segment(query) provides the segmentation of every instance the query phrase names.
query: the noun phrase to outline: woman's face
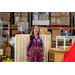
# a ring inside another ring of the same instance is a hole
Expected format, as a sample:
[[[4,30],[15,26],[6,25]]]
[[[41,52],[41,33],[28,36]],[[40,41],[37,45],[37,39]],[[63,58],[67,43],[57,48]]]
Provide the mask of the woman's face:
[[[39,29],[36,25],[34,28],[34,33],[37,34],[39,33]]]

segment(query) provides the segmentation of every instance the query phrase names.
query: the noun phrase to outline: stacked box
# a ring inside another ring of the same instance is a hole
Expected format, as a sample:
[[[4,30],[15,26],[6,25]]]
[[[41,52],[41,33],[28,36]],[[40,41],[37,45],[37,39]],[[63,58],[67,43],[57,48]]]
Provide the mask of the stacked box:
[[[32,25],[49,25],[50,23],[49,16],[49,12],[42,12],[44,13],[38,12],[33,12],[33,18]]]
[[[0,20],[3,20],[3,22],[10,22],[10,24],[13,24],[13,13],[11,12],[0,12]],[[7,23],[6,23],[7,26],[9,24]],[[5,23],[3,24],[5,25]]]
[[[56,41],[56,36],[61,36],[62,35],[61,30],[52,30],[52,41]],[[58,39],[58,41],[64,41],[62,39]],[[70,40],[67,41],[70,42]]]
[[[4,46],[3,51],[3,56],[5,56],[5,54],[6,48]]]
[[[20,17],[20,12],[15,12],[14,15],[16,17]]]
[[[68,25],[69,27],[70,23],[70,13],[68,12],[51,12],[51,25],[65,25],[63,26]]]
[[[28,17],[28,12],[22,12],[22,19],[27,21],[28,23],[28,19],[29,15]]]
[[[0,55],[3,55],[3,49],[0,49]]]
[[[3,22],[10,22],[10,13],[8,12],[9,13],[5,12],[3,14]]]
[[[11,47],[6,47],[5,56],[9,57],[10,59],[11,57]]]
[[[48,31],[47,27],[40,27],[40,34],[42,34],[46,35],[47,33],[47,29]]]
[[[47,31],[47,35],[51,35],[53,34],[49,31]]]
[[[2,48],[4,48],[8,46],[8,43],[3,43]],[[1,49],[1,44],[0,47]]]
[[[61,36],[61,30],[52,30],[52,41],[56,41],[56,36]]]
[[[8,37],[4,37],[3,39],[3,43],[7,43],[8,41]]]
[[[24,32],[24,34],[29,34],[29,30],[28,32]]]
[[[70,23],[70,17],[51,17],[51,25],[68,25],[69,27]]]
[[[69,17],[70,15],[70,13],[68,12],[51,12],[51,16],[52,16],[56,17],[54,16],[61,17],[61,16],[64,17]]]
[[[4,41],[2,46],[3,52],[3,56],[5,56],[6,47],[8,46],[8,43],[4,43]],[[0,48],[1,50],[1,46],[0,44]]]
[[[16,34],[18,31],[19,30],[12,30],[12,36]]]
[[[26,21],[27,23],[28,21],[28,12],[16,12],[14,13],[15,21],[15,25],[18,25],[18,19],[20,18]]]

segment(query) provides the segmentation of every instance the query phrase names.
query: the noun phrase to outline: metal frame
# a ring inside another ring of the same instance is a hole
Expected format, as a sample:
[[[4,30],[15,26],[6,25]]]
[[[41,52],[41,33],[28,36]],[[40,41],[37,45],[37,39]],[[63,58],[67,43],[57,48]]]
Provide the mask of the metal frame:
[[[32,22],[31,17],[31,12],[29,12],[29,27],[31,27],[31,20]],[[29,34],[31,31],[32,30],[29,30]]]
[[[66,46],[65,41],[66,43],[66,40],[72,39],[72,44],[73,46],[74,37],[72,36],[56,36],[56,48],[57,50],[57,47],[65,48],[64,49],[64,51],[66,47],[67,48],[71,46]],[[57,40],[58,42],[58,39],[63,39],[64,43],[64,46],[57,46],[58,44]]]
[[[5,24],[8,23],[8,40],[10,37],[10,22],[2,22],[1,25],[2,26],[1,33],[1,39],[2,37],[2,36],[3,24],[7,25]],[[9,44],[8,42],[8,46],[9,48]],[[1,40],[2,42],[2,39]]]
[[[71,12],[71,27],[75,26],[74,25],[73,20],[73,12]],[[73,36],[73,30],[71,30],[71,36]]]
[[[73,12],[71,12],[71,27],[74,27],[73,18]],[[29,12],[29,27],[31,27],[31,20],[32,22],[31,16],[31,12]],[[73,36],[73,30],[71,30],[71,36]],[[31,32],[31,30],[28,31]]]

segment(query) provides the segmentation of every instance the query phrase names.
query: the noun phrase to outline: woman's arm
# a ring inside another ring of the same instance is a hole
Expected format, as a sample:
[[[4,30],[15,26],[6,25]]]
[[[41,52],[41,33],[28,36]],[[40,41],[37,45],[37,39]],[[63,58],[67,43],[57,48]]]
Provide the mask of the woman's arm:
[[[26,43],[26,47],[25,52],[27,57],[27,55],[28,50],[30,43],[30,36],[29,36]]]
[[[46,55],[45,46],[43,36],[42,39],[42,44],[44,55],[45,56]]]

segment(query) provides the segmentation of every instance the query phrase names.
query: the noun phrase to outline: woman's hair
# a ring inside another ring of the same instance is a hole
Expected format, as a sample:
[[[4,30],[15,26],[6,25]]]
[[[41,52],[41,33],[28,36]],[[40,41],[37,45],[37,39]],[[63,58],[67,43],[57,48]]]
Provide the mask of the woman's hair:
[[[30,34],[31,35],[34,37],[34,28],[37,27],[39,28],[39,30],[38,35],[41,40],[40,32],[40,28],[38,27],[40,26],[36,25],[32,27],[32,30]]]

